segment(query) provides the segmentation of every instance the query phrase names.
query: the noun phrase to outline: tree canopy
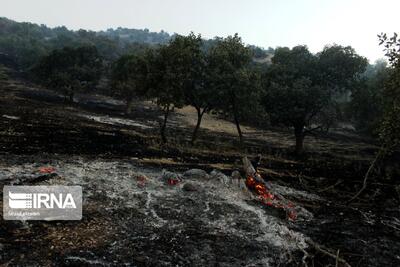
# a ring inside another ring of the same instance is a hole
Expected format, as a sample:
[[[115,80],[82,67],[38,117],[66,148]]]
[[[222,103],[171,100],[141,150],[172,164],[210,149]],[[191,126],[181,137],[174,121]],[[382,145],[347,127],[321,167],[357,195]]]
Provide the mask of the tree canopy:
[[[180,50],[183,40],[180,38],[176,38],[167,45],[163,45],[158,50],[153,50],[149,57],[150,74],[149,77],[149,95],[163,112],[164,118],[160,125],[160,132],[163,144],[167,142],[166,133],[166,128],[170,112],[176,107],[183,107],[185,103],[184,95],[185,77],[185,70],[183,65],[181,65],[183,59],[180,54]]]
[[[259,81],[258,73],[251,68],[252,56],[251,50],[247,47],[245,47],[240,37],[236,34],[223,39],[217,39],[215,44],[209,51],[209,79],[208,83],[214,92],[215,97],[220,100],[215,104],[219,110],[233,117],[239,136],[240,142],[243,143],[243,135],[240,126],[240,120],[248,114],[257,112],[258,100],[261,93]]]
[[[50,28],[45,25],[40,25],[24,22],[20,23],[4,18],[0,18],[0,54],[4,54],[8,56],[21,68],[25,70],[36,64],[40,59],[54,49],[61,49],[65,47],[95,46],[103,59],[109,62],[116,60],[120,56],[138,50],[142,50],[150,46],[167,43],[173,36],[163,31],[158,33],[147,30],[131,29],[120,28],[97,32],[84,30],[72,31],[63,26],[61,27]]]
[[[368,60],[355,54],[354,50],[348,47],[336,46],[324,47],[324,50],[317,54],[312,54],[306,46],[297,46],[291,49],[287,48],[280,48],[276,50],[272,60],[272,64],[265,76],[265,97],[263,103],[266,110],[269,114],[273,123],[283,124],[287,126],[293,127],[296,139],[296,153],[302,153],[303,149],[303,143],[305,135],[313,130],[316,116],[333,101],[333,97],[336,92],[348,89],[356,82],[365,69]]]
[[[192,106],[196,109],[197,115],[197,123],[192,135],[191,142],[193,144],[197,137],[198,130],[199,130],[204,113],[208,112],[215,107],[216,100],[212,88],[208,83],[208,60],[207,53],[203,48],[203,41],[200,35],[197,36],[192,33],[187,36],[177,36],[174,41],[175,45],[177,46],[179,55],[183,81],[184,84],[183,89],[185,104]]]
[[[371,135],[376,136],[378,128],[383,118],[384,108],[384,85],[389,77],[390,70],[389,69],[386,61],[378,61],[373,65],[369,65],[360,82],[357,86],[356,84],[351,91],[351,100],[346,111],[347,115],[354,124],[357,131]]]
[[[115,62],[112,67],[111,82],[111,86],[113,90],[113,94],[124,99],[126,102],[126,113],[129,114],[131,113],[131,104],[134,98],[142,98],[146,96],[148,92],[148,83],[149,67],[146,55],[147,52],[142,54],[130,54],[122,56]]]
[[[38,64],[34,67],[33,72],[35,74],[37,81],[47,87],[60,92],[65,96],[68,97],[71,103],[73,100],[74,94],[78,91],[94,89],[101,76],[102,62],[96,48],[91,46],[84,47],[72,48],[66,47],[62,49],[52,51],[49,55],[42,58]]]
[[[384,93],[385,98],[384,103],[384,117],[380,129],[380,137],[383,145],[389,152],[399,147],[400,143],[400,39],[398,39],[398,35],[395,33],[392,37],[388,38],[386,34],[379,35],[380,43],[384,45],[387,57],[388,57],[391,67],[388,79],[385,84]]]

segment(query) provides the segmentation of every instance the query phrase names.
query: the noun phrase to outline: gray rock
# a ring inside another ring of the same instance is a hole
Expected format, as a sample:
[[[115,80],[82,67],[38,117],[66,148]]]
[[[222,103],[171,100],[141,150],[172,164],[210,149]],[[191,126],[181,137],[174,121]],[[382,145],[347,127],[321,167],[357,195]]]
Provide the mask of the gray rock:
[[[207,173],[206,171],[199,169],[191,169],[187,171],[183,174],[184,179],[185,178],[194,179],[210,179],[210,177]]]
[[[232,172],[231,177],[233,179],[241,179],[241,176],[239,171],[236,170]]]
[[[192,192],[199,191],[199,185],[198,185],[191,183],[185,183],[182,189],[185,191]]]
[[[210,174],[211,179],[213,180],[217,180],[222,183],[225,184],[227,184],[231,182],[231,178],[230,178],[224,174],[216,170],[213,170]]]
[[[232,172],[231,177],[232,184],[237,187],[241,189],[245,189],[246,187],[245,183],[245,179],[241,177],[240,172],[236,170]]]

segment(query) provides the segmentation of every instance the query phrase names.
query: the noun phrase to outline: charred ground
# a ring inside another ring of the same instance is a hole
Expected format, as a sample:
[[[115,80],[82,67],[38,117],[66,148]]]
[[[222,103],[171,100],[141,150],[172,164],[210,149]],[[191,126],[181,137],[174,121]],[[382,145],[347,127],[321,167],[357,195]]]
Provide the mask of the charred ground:
[[[131,116],[123,115],[124,107],[119,101],[103,96],[88,97],[80,94],[73,105],[65,105],[64,98],[49,91],[14,80],[4,85],[0,99],[0,157],[2,169],[27,168],[27,172],[42,165],[82,165],[98,160],[109,166],[128,168],[127,163],[160,174],[162,168],[181,173],[194,167],[208,171],[216,169],[228,175],[234,170],[240,168],[240,159],[243,155],[254,156],[261,152],[263,159],[260,169],[265,178],[277,184],[318,195],[323,201],[295,197],[291,199],[315,215],[311,221],[289,223],[288,228],[308,236],[334,254],[340,249],[340,256],[353,266],[395,266],[400,264],[400,247],[399,194],[393,184],[394,177],[398,177],[398,155],[392,155],[392,167],[379,169],[362,197],[351,205],[344,204],[361,186],[362,178],[378,148],[371,141],[349,133],[339,133],[322,136],[306,137],[307,153],[301,160],[292,154],[291,132],[277,129],[257,129],[249,126],[244,128],[245,142],[243,148],[230,128],[235,126],[212,116],[205,117],[205,123],[196,146],[189,146],[192,127],[189,110],[177,110],[168,126],[169,143],[160,146],[158,124],[161,115],[151,102],[136,102]],[[281,251],[270,250],[267,254],[261,253],[266,245],[256,240],[257,230],[252,228],[252,214],[243,213],[237,219],[236,227],[249,236],[228,235],[226,231],[205,229],[194,211],[206,209],[201,202],[207,198],[207,193],[192,194],[188,198],[187,193],[157,196],[154,209],[160,218],[181,223],[186,227],[153,227],[148,224],[149,215],[141,210],[117,207],[119,202],[130,198],[129,190],[113,200],[105,199],[106,187],[100,186],[104,182],[100,176],[98,185],[91,183],[88,187],[93,193],[84,207],[84,219],[80,222],[41,222],[23,223],[2,221],[0,229],[0,262],[15,265],[27,264],[32,265],[116,265],[125,263],[140,266],[175,263],[179,265],[263,265],[262,258],[267,256],[275,261],[268,264],[278,265]],[[335,261],[310,246],[306,251],[316,266],[334,265]],[[15,183],[18,178],[25,184],[36,175],[23,175],[17,170],[15,174],[0,177],[1,184]],[[212,207],[215,213],[234,217],[234,206]],[[299,265],[304,254],[300,249],[289,256],[294,258],[290,265]],[[172,209],[176,203],[181,203],[186,217],[182,218]],[[136,200],[145,205],[147,194]],[[65,171],[60,177],[67,177],[69,173]],[[190,254],[196,250],[197,258]],[[281,216],[267,210],[273,216]]]

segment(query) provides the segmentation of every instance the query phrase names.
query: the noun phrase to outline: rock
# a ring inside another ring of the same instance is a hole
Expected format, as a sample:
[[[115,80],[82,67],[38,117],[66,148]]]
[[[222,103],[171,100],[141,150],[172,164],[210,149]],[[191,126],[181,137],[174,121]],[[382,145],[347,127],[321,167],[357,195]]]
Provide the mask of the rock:
[[[144,187],[146,184],[148,180],[148,177],[142,174],[139,174],[136,176],[137,184],[139,187]]]
[[[222,183],[224,184],[228,184],[229,183],[231,179],[227,176],[221,172],[217,171],[218,170],[213,170],[210,174],[211,179],[216,180],[217,180]]]
[[[245,181],[241,176],[239,171],[236,170],[232,172],[231,176],[231,180],[234,186],[235,186],[241,189],[245,189],[246,188]]]
[[[164,169],[162,171],[162,177],[161,175],[162,180],[166,180],[165,181],[171,178],[180,178],[180,175],[176,173],[168,171]]]
[[[231,177],[233,179],[241,179],[241,176],[239,171],[236,170],[232,172]]]
[[[184,179],[185,178],[198,179],[210,179],[210,177],[207,173],[206,171],[199,169],[191,169],[187,171],[183,174]]]
[[[192,183],[187,183],[185,184],[184,185],[182,189],[185,191],[192,192],[198,191],[200,189],[198,188],[199,186]]]

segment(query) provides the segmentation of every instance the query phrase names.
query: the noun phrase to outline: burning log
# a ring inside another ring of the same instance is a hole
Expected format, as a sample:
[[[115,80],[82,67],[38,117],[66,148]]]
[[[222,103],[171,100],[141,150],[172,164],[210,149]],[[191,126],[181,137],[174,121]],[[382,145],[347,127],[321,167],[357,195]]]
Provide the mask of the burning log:
[[[276,208],[285,210],[289,220],[294,221],[297,217],[297,213],[294,206],[292,202],[288,201],[282,196],[276,193],[273,193],[273,189],[270,183],[265,182],[264,180],[254,167],[247,157],[243,157],[243,164],[246,177],[245,183],[248,189],[252,192],[258,196],[259,201],[261,201],[264,205],[269,206]]]

